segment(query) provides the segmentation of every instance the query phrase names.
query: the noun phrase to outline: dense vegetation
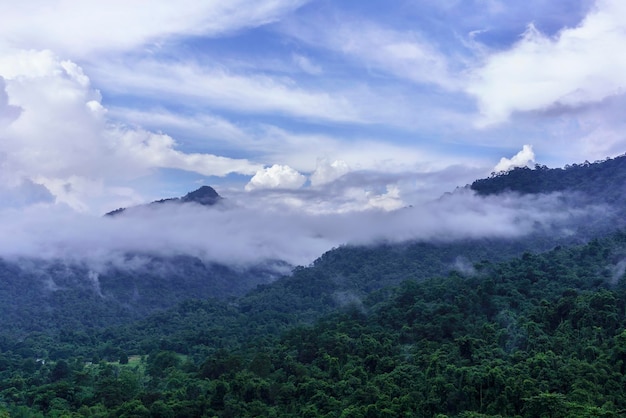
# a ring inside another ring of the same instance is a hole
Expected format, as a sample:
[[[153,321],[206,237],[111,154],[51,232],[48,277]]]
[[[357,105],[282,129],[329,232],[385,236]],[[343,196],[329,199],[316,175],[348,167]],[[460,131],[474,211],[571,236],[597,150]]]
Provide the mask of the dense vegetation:
[[[412,266],[400,267],[395,271],[408,279],[398,287],[376,290],[363,300],[354,299],[341,310],[307,326],[299,326],[281,334],[248,334],[253,327],[284,329],[284,318],[274,312],[264,316],[261,308],[248,315],[245,307],[205,302],[186,302],[164,316],[154,316],[140,325],[149,329],[137,351],[126,351],[109,344],[109,358],[101,360],[74,356],[86,342],[69,335],[67,358],[37,360],[36,353],[15,346],[0,355],[2,369],[0,391],[6,410],[18,417],[39,412],[53,417],[72,412],[76,416],[433,416],[444,413],[450,416],[619,416],[626,412],[626,284],[622,281],[626,256],[626,234],[618,234],[580,247],[555,249],[544,254],[529,254],[504,263],[478,262],[473,270],[420,281],[411,280]],[[107,330],[110,338],[134,338],[127,327]],[[176,333],[167,324],[182,326]]]
[[[224,298],[243,295],[257,285],[274,281],[283,265],[279,262],[244,269],[204,262],[195,257],[181,256],[166,258],[162,257],[133,255],[127,262],[135,267],[101,266],[99,273],[82,264],[28,259],[13,261],[0,260],[0,317],[4,320],[0,324],[0,336],[14,337],[35,332],[57,335],[62,331],[87,331],[132,322],[191,298]]]
[[[549,168],[545,166],[537,165],[532,169],[525,167],[519,167],[505,172],[493,173],[491,177],[474,181],[470,188],[481,195],[497,194],[506,191],[511,191],[526,194],[533,194],[569,191],[579,192],[581,197],[590,201],[616,203],[624,203],[626,199],[625,189],[626,181],[626,154],[618,157],[592,163],[586,161],[581,164],[568,165],[563,168]]]

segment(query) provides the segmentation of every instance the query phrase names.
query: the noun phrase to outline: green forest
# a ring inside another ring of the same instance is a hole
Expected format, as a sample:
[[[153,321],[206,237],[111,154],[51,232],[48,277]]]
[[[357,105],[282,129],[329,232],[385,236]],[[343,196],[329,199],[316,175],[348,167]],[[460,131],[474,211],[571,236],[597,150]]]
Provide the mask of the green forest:
[[[0,339],[0,417],[577,417],[626,417],[626,231],[615,229],[584,240],[577,234],[561,241],[538,235],[521,240],[480,240],[439,243],[384,244],[374,247],[345,246],[331,250],[307,267],[298,267],[278,280],[259,279],[251,290],[188,298],[181,293],[168,305],[131,315],[127,305],[84,293],[55,293],[56,301],[36,293],[17,267],[6,262],[0,270],[4,308]],[[545,192],[582,188],[601,189],[566,176],[579,176],[582,170],[595,170],[593,178],[610,188],[618,166],[624,166],[623,158],[551,172],[548,168],[519,169],[471,185],[478,193],[537,192],[519,189],[531,176],[547,177]],[[19,308],[8,308],[10,292],[34,295]],[[203,266],[187,270],[192,294]],[[107,285],[115,292],[114,273]]]

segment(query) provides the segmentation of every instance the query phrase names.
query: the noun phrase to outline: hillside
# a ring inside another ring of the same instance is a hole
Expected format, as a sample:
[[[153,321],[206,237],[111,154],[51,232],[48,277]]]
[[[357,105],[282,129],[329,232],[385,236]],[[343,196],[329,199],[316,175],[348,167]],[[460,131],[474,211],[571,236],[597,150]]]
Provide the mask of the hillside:
[[[509,191],[525,194],[544,194],[556,192],[577,192],[582,199],[589,201],[603,202],[622,205],[626,200],[626,154],[618,157],[592,163],[586,162],[579,164],[568,165],[563,168],[549,168],[545,166],[536,165],[534,169],[526,167],[520,167],[501,173],[493,173],[491,177],[474,181],[470,188],[480,195],[489,195],[498,194]]]
[[[176,308],[130,327],[114,328],[101,335],[67,334],[63,342],[68,358],[44,364],[30,360],[42,354],[43,347],[27,347],[27,342],[3,349],[0,394],[10,412],[40,411],[48,416],[73,411],[81,416],[120,416],[133,413],[148,416],[336,416],[418,416],[485,417],[494,416],[617,417],[626,411],[625,322],[626,292],[624,277],[626,234],[621,233],[578,247],[557,249],[537,256],[529,253],[504,263],[476,263],[474,272],[456,273],[420,281],[411,280],[346,304],[343,308],[306,327],[299,327],[271,336],[267,330],[284,328],[286,316],[276,315],[285,299],[273,299],[273,308],[246,311],[245,302],[255,300],[252,293],[237,305],[187,301]],[[101,354],[127,360],[127,354],[150,354],[146,359],[133,358],[127,365],[102,361],[96,365],[83,362],[83,347],[90,347],[89,338],[99,341]],[[399,267],[398,274],[411,275],[412,266]],[[142,340],[138,346],[120,346],[133,340]]]
[[[96,271],[87,265],[34,259],[24,259],[17,261],[0,261],[0,317],[4,318],[0,325],[0,335],[16,338],[38,331],[54,337],[61,330],[84,331],[128,323],[173,306],[188,299],[225,298],[242,295],[260,284],[270,283],[276,279],[281,271],[290,267],[277,262],[247,267],[233,267],[204,261],[191,256],[160,257],[152,255],[133,255],[128,261],[132,268],[116,265],[100,266],[100,271]]]

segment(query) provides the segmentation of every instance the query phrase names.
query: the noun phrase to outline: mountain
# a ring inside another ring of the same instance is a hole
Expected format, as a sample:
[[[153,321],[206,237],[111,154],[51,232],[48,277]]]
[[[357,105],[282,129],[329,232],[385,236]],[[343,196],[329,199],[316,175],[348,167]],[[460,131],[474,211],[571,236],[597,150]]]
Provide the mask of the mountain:
[[[615,158],[591,163],[587,161],[580,164],[567,165],[563,168],[549,168],[545,166],[537,165],[532,169],[525,167],[519,167],[502,173],[492,173],[491,177],[474,181],[470,187],[480,195],[487,195],[500,194],[507,191],[525,194],[543,194],[555,192],[572,192],[579,193],[581,197],[589,200],[619,204],[626,202],[626,155],[622,155]]]
[[[129,208],[119,208],[105,214],[105,216],[115,216],[138,207],[151,206],[165,204],[186,204],[193,203],[205,206],[212,206],[218,204],[223,199],[211,186],[203,186],[198,189],[189,193],[182,197],[174,198],[168,198],[154,201],[146,205],[141,205]]]
[[[298,268],[290,273],[292,266],[275,261],[244,268],[208,262],[189,256],[166,257],[149,254],[128,254],[121,265],[106,265],[95,271],[85,265],[35,259],[0,262],[0,316],[11,319],[0,326],[0,331],[13,335],[47,330],[53,333],[69,327],[77,330],[92,327],[100,328],[115,324],[126,324],[174,306],[189,299],[222,299],[248,297],[237,302],[240,310],[247,314],[263,311],[267,314],[290,316],[309,323],[320,316],[389,286],[395,286],[406,280],[423,280],[457,271],[471,271],[476,263],[486,260],[497,262],[519,256],[526,251],[546,251],[556,246],[583,243],[594,237],[609,233],[625,223],[617,214],[624,213],[625,207],[614,204],[625,199],[626,156],[599,162],[568,166],[561,170],[538,166],[534,169],[520,168],[475,181],[470,188],[480,195],[491,196],[506,193],[543,194],[557,192],[574,196],[564,200],[564,211],[598,202],[618,209],[614,212],[605,212],[606,216],[585,220],[584,224],[571,226],[574,233],[565,236],[539,232],[515,239],[471,239],[449,242],[412,242],[371,246],[342,246],[324,254],[309,268]],[[144,206],[194,204],[215,206],[224,199],[211,187],[204,186],[181,197],[156,201]],[[110,212],[109,216],[119,215],[129,208]],[[125,263],[136,267],[130,268],[120,267]],[[88,312],[77,317],[74,312]]]
[[[0,317],[4,319],[0,324],[0,335],[19,336],[35,332],[54,335],[61,330],[83,331],[89,329],[102,329],[115,325],[126,324],[174,306],[189,299],[225,299],[243,295],[260,284],[272,283],[283,272],[289,270],[290,266],[270,262],[247,267],[237,267],[208,262],[189,256],[163,257],[146,255],[128,257],[128,263],[135,265],[131,268],[112,264],[101,266],[96,270],[87,265],[56,260],[22,259],[18,261],[0,260]]]

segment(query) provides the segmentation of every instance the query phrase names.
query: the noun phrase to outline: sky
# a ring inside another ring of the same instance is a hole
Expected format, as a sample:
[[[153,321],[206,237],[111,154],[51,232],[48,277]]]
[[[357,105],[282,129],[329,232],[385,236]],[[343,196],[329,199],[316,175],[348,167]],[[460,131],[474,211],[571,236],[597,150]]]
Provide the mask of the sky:
[[[358,1],[304,0],[179,0],[93,1],[46,0],[0,1],[0,204],[2,224],[24,214],[67,212],[95,218],[113,209],[182,195],[203,185],[212,185],[222,195],[244,206],[287,208],[321,216],[370,211],[390,211],[423,204],[496,171],[538,163],[554,167],[620,155],[626,150],[624,107],[626,80],[626,2],[615,0],[529,0],[522,2],[491,0]]]

